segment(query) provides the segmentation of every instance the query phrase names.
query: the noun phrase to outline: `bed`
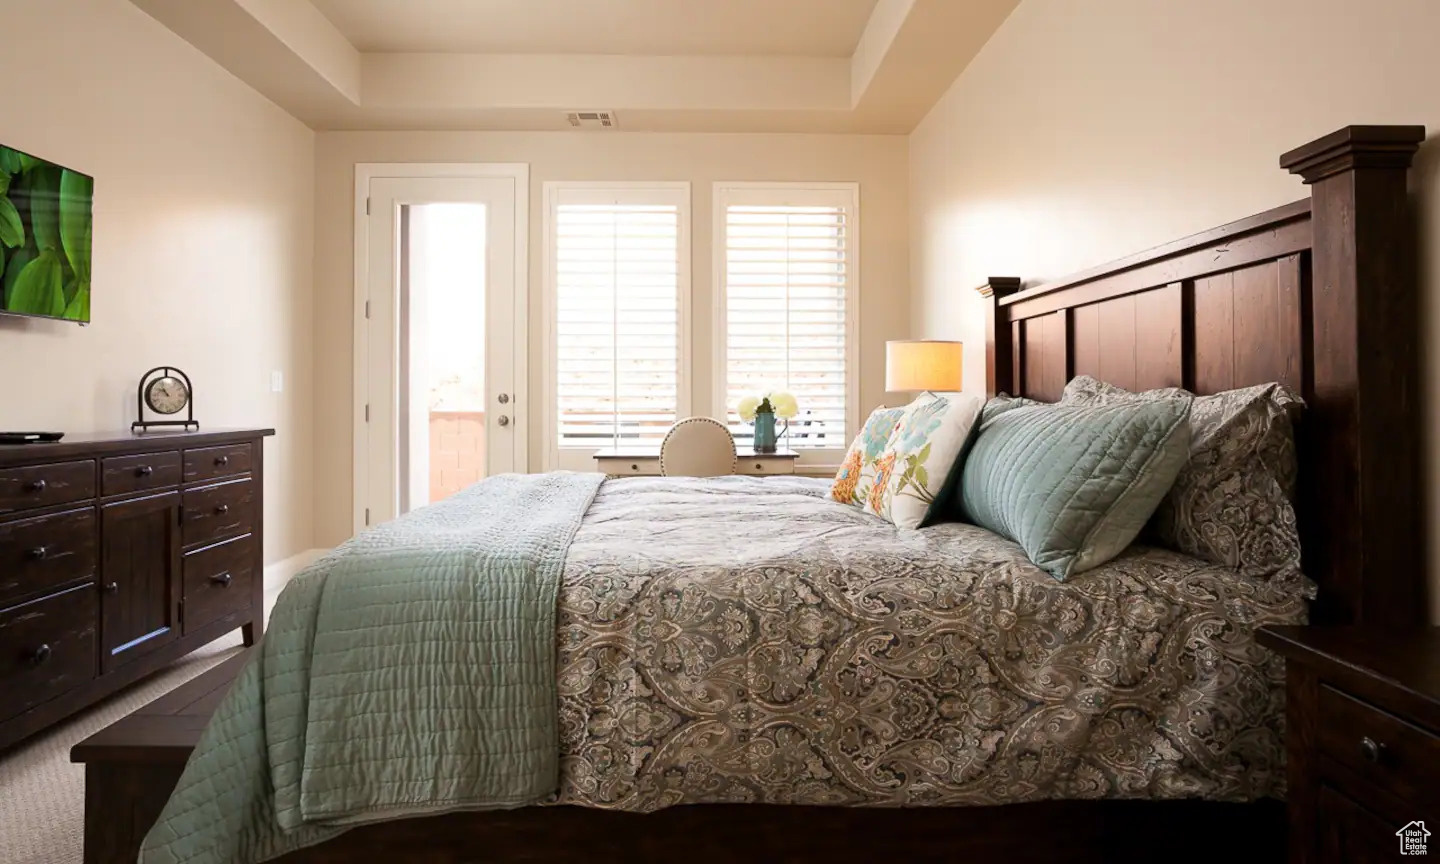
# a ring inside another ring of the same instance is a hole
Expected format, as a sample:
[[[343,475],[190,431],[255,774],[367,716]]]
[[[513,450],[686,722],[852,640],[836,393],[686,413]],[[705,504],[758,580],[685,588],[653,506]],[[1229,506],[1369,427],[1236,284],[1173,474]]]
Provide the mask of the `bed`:
[[[560,791],[542,806],[440,815],[363,826],[281,858],[286,861],[645,860],[844,860],[978,856],[1066,861],[1150,859],[1162,845],[1171,860],[1278,856],[1283,846],[1283,670],[1252,641],[1259,626],[1303,620],[1308,586],[1252,580],[1167,551],[1136,546],[1098,571],[1061,584],[1030,564],[1018,547],[972,526],[951,523],[903,533],[862,512],[824,501],[824,484],[798,478],[632,479],[600,486],[566,553],[556,622]],[[1281,164],[1311,183],[1311,198],[1069,278],[1023,290],[1019,279],[988,280],[987,388],[1051,401],[1079,373],[1131,389],[1181,385],[1202,394],[1280,380],[1309,403],[1297,435],[1304,566],[1319,592],[1308,613],[1315,621],[1414,624],[1422,615],[1417,461],[1418,321],[1406,172],[1423,131],[1415,127],[1350,127],[1283,156]]]
[[[1033,564],[1017,544],[972,524],[946,523],[904,531],[869,513],[828,500],[829,481],[736,477],[629,479],[603,485],[570,547],[559,596],[560,803],[642,812],[683,804],[741,803],[894,806],[980,805],[1060,798],[1139,797],[1256,800],[1283,790],[1281,662],[1251,639],[1260,625],[1298,623],[1305,617],[1304,585],[1248,577],[1169,551],[1138,546],[1086,576],[1062,583]]]

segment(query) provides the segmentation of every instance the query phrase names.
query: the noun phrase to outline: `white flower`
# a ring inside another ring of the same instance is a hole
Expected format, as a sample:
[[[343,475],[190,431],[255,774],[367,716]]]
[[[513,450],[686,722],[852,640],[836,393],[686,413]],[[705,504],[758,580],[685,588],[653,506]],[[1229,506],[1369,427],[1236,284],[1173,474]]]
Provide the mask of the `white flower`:
[[[746,397],[741,399],[737,406],[737,411],[742,420],[748,422],[753,420],[760,400],[754,397]]]
[[[780,391],[771,394],[769,398],[775,413],[779,418],[788,420],[798,415],[798,402],[794,396],[788,392]]]

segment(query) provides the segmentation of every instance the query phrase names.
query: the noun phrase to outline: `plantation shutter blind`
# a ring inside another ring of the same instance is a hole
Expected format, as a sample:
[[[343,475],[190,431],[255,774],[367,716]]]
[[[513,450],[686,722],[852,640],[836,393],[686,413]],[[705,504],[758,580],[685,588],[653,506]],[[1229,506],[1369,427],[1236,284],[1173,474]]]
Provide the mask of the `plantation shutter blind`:
[[[749,435],[752,427],[740,419],[735,408],[742,398],[775,389],[787,390],[797,397],[800,410],[782,444],[797,450],[842,449],[848,445],[854,369],[851,361],[854,290],[855,189],[821,190],[747,186],[718,190],[717,201],[724,232],[724,398],[728,424],[738,436]]]
[[[680,373],[682,286],[682,248],[688,247],[688,191],[670,188],[647,190],[598,190],[562,187],[554,191],[551,209],[554,330],[554,392],[556,445],[561,454],[557,467],[586,468],[591,451],[608,447],[656,447],[677,418],[680,405]],[[564,450],[585,450],[564,456]]]

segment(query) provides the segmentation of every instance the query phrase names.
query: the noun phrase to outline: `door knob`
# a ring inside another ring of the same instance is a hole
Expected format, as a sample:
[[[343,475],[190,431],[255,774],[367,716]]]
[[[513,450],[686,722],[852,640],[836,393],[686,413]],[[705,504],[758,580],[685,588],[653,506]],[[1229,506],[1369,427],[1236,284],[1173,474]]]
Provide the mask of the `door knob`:
[[[497,420],[498,426],[504,427],[508,426],[510,422],[510,418],[506,415],[500,415]]]
[[[505,393],[500,393],[497,398],[498,404],[508,404],[510,400],[509,394]]]

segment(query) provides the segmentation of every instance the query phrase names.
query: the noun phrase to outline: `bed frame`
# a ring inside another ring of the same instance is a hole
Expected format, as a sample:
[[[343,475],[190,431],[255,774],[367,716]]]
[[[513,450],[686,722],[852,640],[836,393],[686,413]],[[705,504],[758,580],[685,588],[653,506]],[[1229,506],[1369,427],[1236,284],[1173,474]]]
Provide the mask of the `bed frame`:
[[[1278,380],[1302,395],[1308,405],[1296,429],[1303,570],[1321,586],[1311,617],[1316,623],[1420,624],[1425,620],[1419,396],[1419,306],[1414,263],[1414,224],[1407,195],[1407,169],[1424,133],[1423,126],[1351,126],[1281,156],[1280,164],[1310,185],[1312,197],[1060,280],[1021,291],[1019,279],[994,277],[980,291],[991,298],[987,316],[987,390],[1054,401],[1072,376],[1084,374],[1133,390],[1180,385],[1201,395]]]
[[[979,290],[987,296],[987,389],[1055,400],[1071,376],[1084,373],[1130,389],[1180,385],[1202,394],[1278,379],[1298,391],[1309,404],[1297,431],[1304,568],[1320,587],[1314,620],[1403,626],[1424,621],[1424,572],[1420,527],[1419,308],[1414,259],[1415,223],[1407,193],[1407,170],[1425,130],[1412,126],[1348,127],[1281,156],[1281,165],[1310,184],[1310,198],[1079,274],[1024,290],[1017,278],[993,278]],[[1064,801],[982,808],[859,809],[754,805],[686,805],[644,815],[561,807],[450,815],[361,827],[327,843],[278,859],[286,862],[639,861],[815,861],[940,860],[1065,862],[1283,860],[1285,813],[1277,801],[1230,805],[1195,801]]]

